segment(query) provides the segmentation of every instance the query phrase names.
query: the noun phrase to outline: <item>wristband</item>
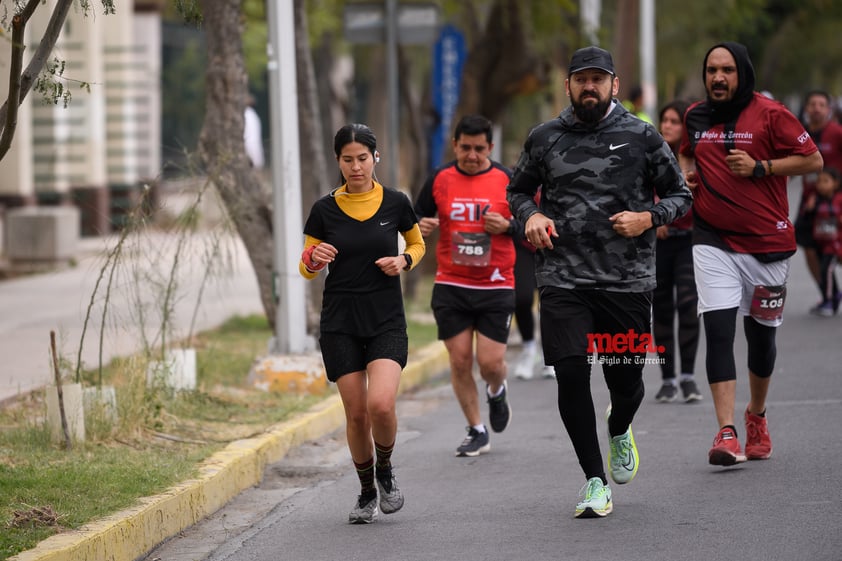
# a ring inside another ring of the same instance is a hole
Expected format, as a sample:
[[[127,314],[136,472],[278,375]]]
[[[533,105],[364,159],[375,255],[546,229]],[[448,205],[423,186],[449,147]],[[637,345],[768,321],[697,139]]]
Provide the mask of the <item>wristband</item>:
[[[320,271],[328,264],[324,263],[317,263],[313,261],[312,254],[316,247],[317,246],[313,245],[304,250],[301,256],[301,260],[305,266],[308,271],[314,273]]]
[[[408,271],[411,269],[413,263],[412,258],[408,253],[404,253],[403,255],[404,259],[405,257],[406,265],[403,270]]]

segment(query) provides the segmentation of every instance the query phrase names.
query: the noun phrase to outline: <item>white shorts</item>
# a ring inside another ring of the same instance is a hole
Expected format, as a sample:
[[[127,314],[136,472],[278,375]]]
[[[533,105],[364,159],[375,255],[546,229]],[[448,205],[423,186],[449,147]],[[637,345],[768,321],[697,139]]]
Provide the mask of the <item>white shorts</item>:
[[[749,254],[729,252],[708,245],[693,245],[693,257],[695,277],[698,294],[698,313],[738,307],[741,315],[750,315],[753,297],[756,286],[784,286],[788,278],[790,266],[789,259],[764,264]],[[782,316],[772,320],[761,319],[755,316],[758,323],[771,327],[779,327],[782,322]]]

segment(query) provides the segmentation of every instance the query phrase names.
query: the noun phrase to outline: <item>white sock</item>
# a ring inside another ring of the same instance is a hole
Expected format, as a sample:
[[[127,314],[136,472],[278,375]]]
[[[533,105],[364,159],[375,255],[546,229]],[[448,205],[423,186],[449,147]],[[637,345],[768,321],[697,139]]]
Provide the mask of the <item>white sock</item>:
[[[499,389],[496,393],[492,394],[490,390],[490,386],[487,386],[487,395],[492,398],[498,397],[499,396],[503,393],[505,386],[506,385],[502,384],[501,385]]]
[[[484,424],[480,424],[478,425],[474,425],[472,428],[478,432],[480,433],[484,433],[486,432],[486,428]]]
[[[680,376],[682,382],[685,381],[691,381],[694,379],[694,375],[691,373],[682,373]]]

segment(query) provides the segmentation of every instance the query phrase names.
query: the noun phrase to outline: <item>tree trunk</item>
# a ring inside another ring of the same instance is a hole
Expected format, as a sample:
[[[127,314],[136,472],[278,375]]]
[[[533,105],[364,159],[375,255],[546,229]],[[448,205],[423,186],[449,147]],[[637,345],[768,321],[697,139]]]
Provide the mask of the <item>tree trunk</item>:
[[[619,99],[623,100],[627,99],[630,89],[641,83],[638,71],[639,66],[637,58],[639,51],[639,13],[640,9],[638,0],[627,0],[619,3],[615,31],[615,40],[612,54],[620,84]]]
[[[460,98],[454,119],[470,113],[478,113],[493,121],[498,121],[506,107],[514,97],[535,92],[549,83],[551,65],[535,53],[529,41],[529,4],[514,0],[494,0],[485,29],[476,31],[463,70]]]
[[[306,5],[305,0],[294,0],[295,22],[295,35],[299,122],[299,137],[301,149],[302,171],[301,178],[303,215],[305,220],[313,204],[323,193],[327,192],[329,184],[327,159],[323,148],[324,144],[321,125],[322,120],[319,104],[319,95],[309,41]],[[307,283],[307,331],[311,334],[318,334],[321,307],[325,275],[321,275]]]
[[[401,151],[403,156],[412,155],[408,159],[409,167],[408,194],[411,200],[415,201],[429,173],[428,164],[428,151],[426,129],[421,109],[422,103],[420,98],[413,89],[409,79],[412,72],[412,63],[403,48],[399,48],[399,82],[400,96],[402,101],[406,126],[402,127],[409,134],[406,140],[410,147]],[[408,299],[414,299],[417,292],[417,285],[423,270],[416,268],[410,274],[404,275],[404,296]],[[425,261],[432,261],[434,253],[433,248],[428,246]]]
[[[262,303],[270,325],[274,330],[276,305],[273,295],[273,233],[271,205],[258,174],[251,166],[244,149],[244,113],[248,91],[248,81],[244,63],[241,39],[242,31],[242,11],[241,0],[200,0],[204,21],[203,26],[206,37],[208,64],[206,74],[206,115],[199,139],[198,152],[208,177],[214,183],[247,250],[256,274]]]

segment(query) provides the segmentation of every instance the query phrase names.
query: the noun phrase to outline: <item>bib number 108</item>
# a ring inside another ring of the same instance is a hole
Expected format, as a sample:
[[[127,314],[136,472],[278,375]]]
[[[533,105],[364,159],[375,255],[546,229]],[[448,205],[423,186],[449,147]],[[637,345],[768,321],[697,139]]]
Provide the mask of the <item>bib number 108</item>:
[[[771,321],[778,321],[782,316],[786,294],[786,286],[756,286],[752,298],[750,315],[756,319]]]

